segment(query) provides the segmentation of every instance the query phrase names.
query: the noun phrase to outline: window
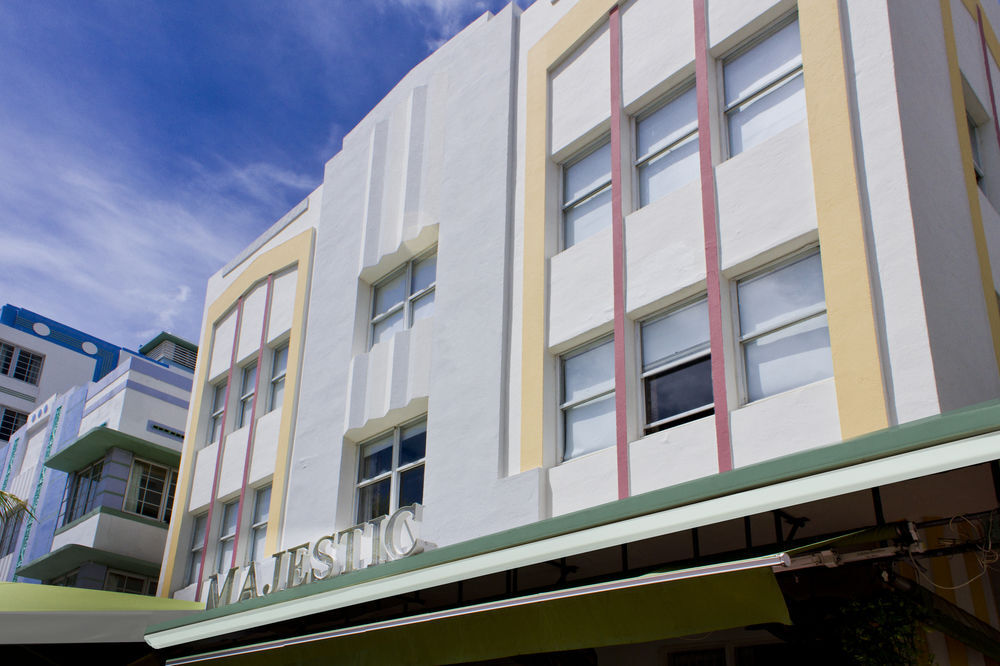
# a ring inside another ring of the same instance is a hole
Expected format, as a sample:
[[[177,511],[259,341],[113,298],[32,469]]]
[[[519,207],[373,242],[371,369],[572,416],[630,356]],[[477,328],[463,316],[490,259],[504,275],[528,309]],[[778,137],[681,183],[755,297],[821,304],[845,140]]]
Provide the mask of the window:
[[[241,428],[249,422],[253,415],[253,411],[256,386],[257,365],[254,363],[245,367],[242,372],[241,389],[239,401],[239,410],[237,422],[237,428]]]
[[[125,500],[125,510],[156,520],[169,523],[176,484],[176,474],[174,470],[139,460],[135,460],[133,464]]]
[[[249,556],[248,561],[254,561],[261,558],[265,551],[265,540],[268,521],[271,490],[271,485],[256,490],[255,497]]]
[[[220,573],[224,573],[230,569],[234,551],[238,509],[238,500],[223,505],[223,513],[220,531],[216,570]]]
[[[191,546],[187,569],[187,575],[186,580],[188,585],[196,583],[200,572],[201,560],[204,549],[205,539],[207,524],[207,514],[202,514],[194,517]]]
[[[5,342],[0,342],[0,375],[8,375],[18,380],[34,385],[38,384],[44,357],[25,350]]]
[[[611,154],[610,143],[606,142],[563,169],[563,247],[568,248],[603,229],[611,225],[612,215],[611,172]]]
[[[407,265],[373,286],[373,301],[371,325],[371,346],[394,335],[398,331],[411,327],[415,322],[432,314],[435,295],[436,275],[436,250],[408,262]]]
[[[390,513],[403,506],[422,502],[426,440],[426,420],[397,428],[361,445],[357,487],[357,523],[361,523]]]
[[[64,510],[64,519],[63,524],[67,524],[83,516],[97,506],[97,498],[103,467],[103,459],[73,474],[67,489]]]
[[[15,432],[27,421],[27,414],[5,407],[0,406],[0,441],[8,441],[14,432]]]
[[[980,149],[979,132],[978,127],[972,117],[967,114],[967,124],[969,135],[973,161],[973,165],[977,183],[981,185],[984,175],[984,171],[982,165]]]
[[[610,339],[562,357],[562,385],[563,459],[567,460],[615,444],[616,423],[615,419],[613,343]]]
[[[702,300],[641,324],[642,375],[645,410],[645,433],[654,432],[712,414],[714,410],[707,301]]]
[[[66,574],[45,582],[48,585],[58,586],[75,587],[79,572],[79,568]]]
[[[636,162],[639,202],[640,207],[660,198],[697,178],[700,170],[696,94],[694,87],[690,87],[653,112],[636,120]]]
[[[747,399],[752,401],[832,376],[832,366],[820,254],[815,253],[741,281],[737,284],[740,336],[744,359]]]
[[[108,570],[106,577],[103,590],[110,591],[155,596],[158,580],[143,576],[117,571]]]
[[[286,344],[274,350],[272,361],[272,368],[270,384],[271,385],[268,411],[274,410],[282,405],[287,367],[288,353],[288,345]]]
[[[730,156],[740,153],[762,142],[806,117],[799,27],[797,18],[761,40],[724,61],[724,79],[725,111],[728,127]]]
[[[209,443],[213,443],[219,440],[221,435],[222,430],[226,387],[224,383],[213,386],[213,396],[209,428]]]
[[[17,546],[18,538],[25,514],[24,510],[16,510],[3,521],[0,527],[0,557],[6,556],[12,553]]]

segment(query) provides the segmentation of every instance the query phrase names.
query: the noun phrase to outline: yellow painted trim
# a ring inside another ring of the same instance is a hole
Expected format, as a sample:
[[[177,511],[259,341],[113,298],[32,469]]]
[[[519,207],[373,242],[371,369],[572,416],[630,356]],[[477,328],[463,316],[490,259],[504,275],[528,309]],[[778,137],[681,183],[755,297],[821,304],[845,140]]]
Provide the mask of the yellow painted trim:
[[[943,27],[956,127],[970,211],[970,218],[979,266],[985,309],[989,323],[993,345],[996,367],[1000,372],[1000,313],[995,294],[992,271],[979,200],[979,191],[974,170],[970,138],[966,129],[967,125],[963,86],[957,53],[956,38],[952,17],[950,0],[940,0]]]
[[[289,362],[286,374],[286,387],[277,450],[270,509],[271,520],[268,525],[266,545],[269,551],[275,550],[281,525],[292,431],[305,328],[305,313],[315,238],[315,229],[308,229],[278,246],[258,256],[223,292],[207,309],[200,350],[205,350],[199,357],[191,405],[191,421],[185,436],[173,511],[174,516],[186,516],[197,453],[196,445],[201,431],[201,406],[204,396],[211,362],[210,353],[214,329],[240,298],[268,275],[296,265],[298,269],[298,280],[289,345]],[[170,596],[173,578],[178,558],[187,553],[187,548],[179,549],[179,528],[169,530],[164,564],[159,588],[161,596]]]
[[[547,298],[546,215],[548,200],[555,188],[549,182],[549,72],[577,47],[606,19],[611,8],[618,4],[617,0],[581,0],[529,50],[527,60],[526,89],[526,143],[522,323],[520,470],[524,471],[543,466],[545,421],[547,416],[546,384],[547,344],[546,336]]]
[[[837,399],[842,437],[846,439],[888,427],[889,416],[870,272],[864,218],[861,202],[841,29],[840,3],[834,0],[799,3],[799,17],[809,133],[817,216]]]

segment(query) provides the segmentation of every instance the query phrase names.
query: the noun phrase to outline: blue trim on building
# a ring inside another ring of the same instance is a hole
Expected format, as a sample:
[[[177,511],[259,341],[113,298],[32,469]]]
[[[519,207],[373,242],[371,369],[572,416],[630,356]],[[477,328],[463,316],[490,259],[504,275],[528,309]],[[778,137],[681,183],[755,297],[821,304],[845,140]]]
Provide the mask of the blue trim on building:
[[[156,398],[184,409],[188,409],[189,402],[182,399],[146,386],[133,380],[126,380],[126,381],[96,401],[87,406],[84,416],[88,415],[121,392],[126,389],[130,389],[143,394]]]
[[[0,308],[0,323],[96,360],[93,381],[97,381],[117,366],[122,348],[23,308],[8,304]],[[42,323],[50,329],[48,335],[39,335],[34,329],[35,323]],[[83,351],[82,346],[87,341],[97,348],[96,354],[91,355]]]

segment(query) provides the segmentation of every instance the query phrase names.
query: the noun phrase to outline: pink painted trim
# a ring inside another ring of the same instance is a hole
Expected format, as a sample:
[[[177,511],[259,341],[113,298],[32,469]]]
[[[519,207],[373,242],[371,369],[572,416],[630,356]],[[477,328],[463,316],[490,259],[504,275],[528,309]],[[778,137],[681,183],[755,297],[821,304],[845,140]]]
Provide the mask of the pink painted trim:
[[[708,79],[709,57],[707,40],[706,0],[694,0],[695,37],[696,90],[698,114],[700,169],[706,265],[707,296],[709,315],[712,378],[719,472],[732,470],[732,456],[726,387],[721,295],[721,284],[716,199],[716,188],[711,151],[711,132],[709,98],[710,93]]]
[[[254,401],[251,410],[250,427],[243,469],[242,481],[237,512],[236,532],[234,538],[234,545],[231,563],[231,568],[236,566],[238,550],[243,522],[243,516],[245,497],[249,479],[251,458],[255,437],[257,408],[260,403],[260,387],[262,371],[262,361],[267,338],[269,318],[272,298],[273,274],[269,274],[267,280],[266,293],[261,335],[257,356],[257,372],[256,370]]]
[[[621,63],[621,28],[619,8],[615,6],[609,13],[610,42],[611,133],[612,217],[613,264],[615,400],[618,498],[622,499],[630,495],[627,419],[627,386],[625,337],[625,267],[624,228],[622,208],[621,118],[622,110]]]
[[[991,69],[987,45],[985,37],[983,20],[982,19],[981,7],[977,4],[977,20],[981,42],[982,49],[990,99],[992,113],[995,133],[999,147],[1000,145],[1000,120],[997,116],[997,107],[995,99],[994,88],[992,80]]]
[[[243,298],[241,297],[237,303],[236,321],[230,366],[227,374],[226,387],[224,397],[224,407],[220,426],[219,443],[213,477],[213,482],[209,507],[206,517],[205,535],[201,554],[198,579],[195,595],[195,601],[200,601],[201,590],[203,585],[206,557],[212,531],[212,520],[219,481],[220,471],[225,439],[231,388],[234,369],[236,363],[243,308]]]

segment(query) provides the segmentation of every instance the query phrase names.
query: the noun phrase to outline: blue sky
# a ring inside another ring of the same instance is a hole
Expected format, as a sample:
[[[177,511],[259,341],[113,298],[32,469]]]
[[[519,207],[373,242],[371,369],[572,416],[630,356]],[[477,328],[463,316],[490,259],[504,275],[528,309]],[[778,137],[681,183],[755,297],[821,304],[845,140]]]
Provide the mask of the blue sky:
[[[485,11],[499,11],[505,0],[158,0],[14,0],[0,3],[0,262],[0,303],[13,303],[133,350],[163,329],[197,341],[207,278],[321,182],[324,163],[339,150],[341,139],[420,59]]]

